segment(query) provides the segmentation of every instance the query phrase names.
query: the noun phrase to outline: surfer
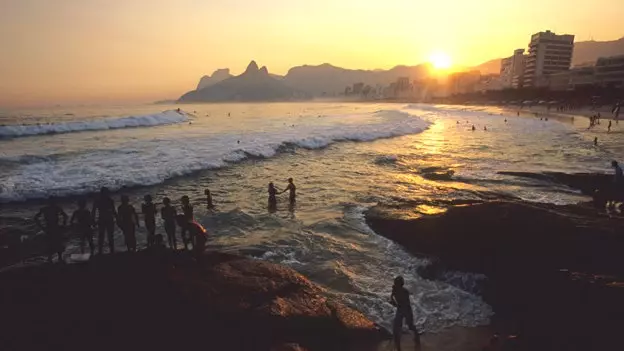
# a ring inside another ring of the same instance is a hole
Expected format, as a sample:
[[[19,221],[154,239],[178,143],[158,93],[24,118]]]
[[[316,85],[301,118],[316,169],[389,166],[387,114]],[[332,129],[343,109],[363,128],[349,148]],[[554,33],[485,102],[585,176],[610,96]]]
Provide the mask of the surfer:
[[[142,208],[142,212],[144,216],[144,221],[145,227],[147,231],[147,246],[149,247],[154,244],[155,236],[155,219],[157,211],[156,205],[153,202],[152,196],[148,194],[144,196],[144,202],[141,207]]]
[[[612,121],[610,119],[608,123],[608,129],[607,127],[609,133],[611,130],[612,125]]]
[[[88,241],[90,249],[90,254],[93,255],[95,250],[93,239],[93,230],[92,232],[93,223],[91,213],[87,208],[87,203],[85,199],[82,198],[78,200],[78,209],[73,212],[70,222],[70,225],[72,225],[76,222],[77,231],[80,237],[80,244],[81,254],[84,254],[85,245],[85,241]]]
[[[409,292],[404,287],[404,280],[402,276],[397,276],[394,280],[394,284],[392,288],[392,292],[390,298],[390,303],[397,308],[393,324],[393,332],[395,344],[398,351],[401,351],[401,334],[404,319],[409,328],[414,334],[414,340],[417,345],[421,344],[419,334],[414,324],[412,308],[411,308]]]
[[[274,185],[271,181],[268,186],[268,192],[269,196],[268,199],[268,205],[269,211],[275,211],[277,206],[277,201],[276,197],[277,193],[277,190]]]
[[[48,262],[52,263],[52,258],[55,251],[58,255],[58,261],[63,263],[63,259],[62,255],[64,250],[62,239],[62,228],[59,222],[59,216],[63,216],[63,227],[67,224],[68,217],[61,207],[57,205],[55,197],[51,196],[48,200],[48,204],[37,213],[34,218],[36,225],[43,230],[46,235],[48,243]],[[42,215],[44,220],[45,225],[42,225],[41,220]]]
[[[290,203],[292,203],[296,202],[296,187],[293,182],[293,178],[289,178],[288,181],[288,183],[287,187],[279,194],[289,191],[289,199]]]
[[[121,204],[118,208],[118,219],[117,223],[119,227],[122,231],[128,251],[132,252],[136,252],[136,234],[135,227],[138,228],[139,226],[139,219],[134,207],[129,203],[129,197],[124,194],[121,198]]]
[[[163,200],[163,204],[164,206],[161,210],[161,218],[163,219],[165,231],[167,235],[169,245],[172,250],[175,250],[177,245],[176,238],[176,218],[177,212],[175,208],[171,204],[171,200],[166,196]]]
[[[190,203],[190,200],[188,196],[185,195],[181,197],[182,210],[183,214],[188,221],[192,221],[194,218],[194,212],[193,207]],[[185,249],[189,250],[188,249],[188,246],[189,240],[187,237],[187,231],[185,227],[181,227],[181,236],[184,243]]]
[[[114,244],[114,226],[115,218],[117,215],[115,208],[113,199],[110,197],[110,193],[108,187],[102,187],[98,198],[93,202],[92,217],[92,221],[98,225],[98,253],[102,255],[104,240],[104,235],[107,234],[110,254],[115,252]],[[97,222],[95,219],[97,215]]]

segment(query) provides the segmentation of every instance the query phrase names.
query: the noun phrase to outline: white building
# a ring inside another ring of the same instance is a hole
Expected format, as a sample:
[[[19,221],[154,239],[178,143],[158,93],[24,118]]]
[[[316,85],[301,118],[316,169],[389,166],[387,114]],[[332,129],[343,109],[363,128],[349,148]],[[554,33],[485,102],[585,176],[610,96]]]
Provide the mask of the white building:
[[[510,57],[503,59],[501,63],[500,78],[500,83],[502,88],[517,88],[522,87],[522,83],[525,66],[525,60],[524,49],[518,49],[514,51],[514,55]]]
[[[532,36],[529,45],[529,53],[526,59],[523,82],[523,86],[528,87],[536,86],[545,76],[570,69],[574,44],[574,35],[558,35],[549,31],[536,33]]]

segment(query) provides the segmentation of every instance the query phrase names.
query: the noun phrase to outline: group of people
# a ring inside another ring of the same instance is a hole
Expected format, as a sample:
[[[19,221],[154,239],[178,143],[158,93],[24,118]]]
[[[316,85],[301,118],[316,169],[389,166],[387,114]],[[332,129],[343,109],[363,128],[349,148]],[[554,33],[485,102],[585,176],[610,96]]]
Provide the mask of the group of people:
[[[91,210],[87,209],[87,200],[82,198],[77,201],[78,208],[73,212],[71,219],[58,204],[54,197],[50,197],[46,206],[42,208],[34,217],[36,225],[45,232],[49,251],[48,261],[52,261],[54,253],[58,254],[59,261],[63,260],[62,256],[64,251],[63,236],[68,224],[73,227],[80,239],[81,253],[85,254],[85,248],[88,243],[91,255],[95,254],[95,247],[93,233],[96,226],[98,235],[97,250],[98,254],[102,254],[105,241],[107,240],[110,254],[115,252],[115,244],[114,240],[115,224],[122,231],[126,246],[128,251],[133,252],[137,251],[136,229],[141,227],[139,216],[127,195],[121,195],[121,203],[117,208],[108,188],[103,187],[94,202]],[[180,236],[186,250],[191,246],[193,251],[198,255],[203,252],[206,242],[206,229],[194,220],[194,210],[187,195],[180,198],[181,205],[179,211],[171,203],[171,198],[163,197],[160,213],[169,248],[176,250],[177,246],[177,228],[180,227]],[[140,209],[147,234],[147,247],[163,244],[163,235],[156,235],[156,218],[158,214],[158,209],[151,195],[145,195]],[[294,206],[296,199],[296,188],[293,178],[288,178],[288,184],[284,190],[279,191],[273,183],[269,183],[268,192],[268,203],[270,211],[275,211],[277,207],[277,195],[282,193],[289,192],[289,203]],[[207,188],[204,192],[208,209],[214,209],[211,192]]]
[[[137,250],[136,229],[141,227],[138,214],[127,195],[121,195],[121,204],[116,208],[108,188],[103,187],[95,200],[91,212],[87,207],[87,202],[84,198],[77,200],[78,207],[72,215],[69,224],[73,227],[80,238],[81,253],[84,253],[86,244],[88,243],[91,255],[95,253],[93,234],[94,228],[98,228],[98,253],[102,255],[105,240],[107,240],[110,254],[115,252],[114,233],[116,224],[122,231],[128,252],[133,252]],[[206,229],[194,220],[193,208],[188,196],[181,196],[181,214],[171,204],[171,200],[166,197],[162,199],[163,206],[160,211],[170,248],[175,250],[177,246],[176,230],[179,226],[182,240],[186,250],[191,245],[194,252],[198,255],[204,250],[207,237]],[[48,261],[52,261],[54,253],[58,254],[59,261],[63,261],[63,234],[67,226],[69,217],[59,205],[54,197],[50,197],[47,205],[40,210],[34,217],[36,223],[44,232],[48,241],[49,254]],[[157,207],[150,195],[145,195],[141,210],[143,220],[147,233],[147,247],[164,244],[162,235],[156,235],[156,217],[158,213]]]

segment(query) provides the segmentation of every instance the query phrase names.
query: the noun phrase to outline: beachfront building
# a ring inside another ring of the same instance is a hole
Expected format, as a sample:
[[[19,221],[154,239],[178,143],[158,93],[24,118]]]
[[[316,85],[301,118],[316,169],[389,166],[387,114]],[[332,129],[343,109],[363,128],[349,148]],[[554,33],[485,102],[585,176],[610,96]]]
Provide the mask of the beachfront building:
[[[618,55],[620,56],[602,57],[597,60],[595,68],[595,78],[596,84],[603,87],[618,88],[624,88],[624,55]]]
[[[500,83],[502,88],[517,88],[522,87],[522,83],[524,73],[526,56],[524,54],[525,49],[516,49],[513,56],[502,59],[501,63],[500,76]]]
[[[585,67],[579,67],[570,69],[570,70],[558,72],[546,76],[546,85],[549,90],[559,91],[580,89],[590,87],[596,84],[595,71],[595,67],[591,66],[587,66]]]
[[[525,62],[524,76],[522,80],[524,87],[534,87],[539,85],[539,83],[544,81],[544,77],[559,72],[565,71],[570,69],[574,44],[574,35],[558,35],[550,31],[546,31],[533,34],[529,45],[529,52]]]
[[[460,72],[454,73],[449,76],[448,81],[448,91],[450,95],[467,93],[476,92],[478,84],[481,78],[481,75],[479,71],[473,70],[474,71]]]

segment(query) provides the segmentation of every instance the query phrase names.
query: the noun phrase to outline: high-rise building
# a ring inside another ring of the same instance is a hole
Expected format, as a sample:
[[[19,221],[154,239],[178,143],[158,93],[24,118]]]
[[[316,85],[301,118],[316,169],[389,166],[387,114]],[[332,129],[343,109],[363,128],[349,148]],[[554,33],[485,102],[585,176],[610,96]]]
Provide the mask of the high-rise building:
[[[623,88],[624,86],[624,55],[618,55],[620,56],[602,57],[597,60],[595,68],[596,82],[599,85],[604,87]]]
[[[526,61],[524,73],[523,84],[526,87],[532,87],[537,85],[539,81],[549,74],[569,70],[571,65],[572,56],[574,44],[574,35],[558,35],[550,31],[536,33],[532,36],[529,45],[529,52]]]
[[[522,80],[524,72],[525,64],[525,60],[524,49],[518,49],[514,51],[514,55],[510,57],[503,59],[501,63],[500,78],[501,88],[517,88],[522,86]]]

